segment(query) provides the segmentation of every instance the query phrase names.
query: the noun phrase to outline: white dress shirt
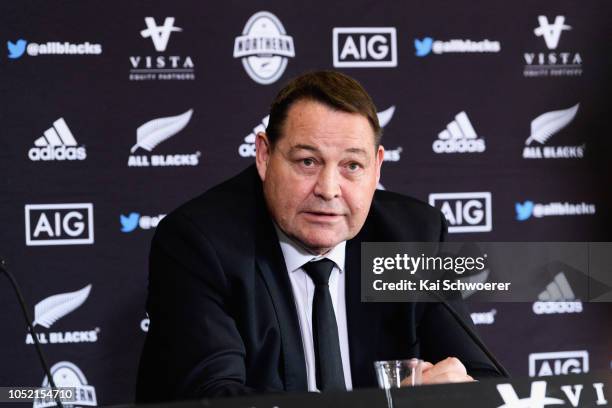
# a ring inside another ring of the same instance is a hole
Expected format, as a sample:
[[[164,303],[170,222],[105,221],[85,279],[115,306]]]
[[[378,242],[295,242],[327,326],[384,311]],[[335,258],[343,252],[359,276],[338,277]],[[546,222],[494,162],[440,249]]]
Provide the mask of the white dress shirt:
[[[316,386],[315,357],[312,326],[312,309],[315,286],[312,280],[304,270],[302,266],[310,261],[326,258],[336,263],[329,278],[329,288],[338,328],[339,342],[345,382],[347,390],[352,390],[346,311],[345,292],[345,257],[346,241],[341,242],[324,255],[314,255],[301,247],[288,237],[275,225],[281,248],[291,284],[298,315],[307,373],[308,391],[318,391]]]

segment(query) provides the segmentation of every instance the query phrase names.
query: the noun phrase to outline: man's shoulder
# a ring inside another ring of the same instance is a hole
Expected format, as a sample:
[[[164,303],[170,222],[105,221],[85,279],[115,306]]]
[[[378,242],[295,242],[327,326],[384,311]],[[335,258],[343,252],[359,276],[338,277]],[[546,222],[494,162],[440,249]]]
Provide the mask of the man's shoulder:
[[[256,213],[258,205],[258,197],[261,193],[258,188],[260,183],[255,167],[251,166],[237,175],[213,187],[196,197],[186,202],[168,214],[160,224],[162,228],[168,225],[187,222],[201,231],[206,231],[212,236],[218,237],[233,232],[237,229],[244,229],[248,227]]]

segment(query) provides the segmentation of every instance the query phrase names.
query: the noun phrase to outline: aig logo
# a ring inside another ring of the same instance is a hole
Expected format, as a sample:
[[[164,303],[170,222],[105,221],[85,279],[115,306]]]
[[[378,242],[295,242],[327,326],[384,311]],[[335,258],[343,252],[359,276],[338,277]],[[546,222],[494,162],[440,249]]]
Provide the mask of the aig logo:
[[[451,233],[488,232],[492,230],[492,217],[491,192],[466,192],[464,193],[434,193],[429,195],[429,204],[441,210],[449,224],[448,232]]]
[[[67,245],[94,244],[93,209],[93,203],[72,203],[70,204],[31,204],[25,205],[25,222],[26,244],[28,246]]]
[[[397,52],[396,31],[395,27],[338,27],[333,29],[333,63],[334,67],[354,67],[358,68],[373,67],[397,67]]]
[[[589,372],[589,356],[587,350],[580,350],[578,351],[548,352],[544,353],[533,353],[529,355],[529,377],[538,377],[558,375],[577,374]]]

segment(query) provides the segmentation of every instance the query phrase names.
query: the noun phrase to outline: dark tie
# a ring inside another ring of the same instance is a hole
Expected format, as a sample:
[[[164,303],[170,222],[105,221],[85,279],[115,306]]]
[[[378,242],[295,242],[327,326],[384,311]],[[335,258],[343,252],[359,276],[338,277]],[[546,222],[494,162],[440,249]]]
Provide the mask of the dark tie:
[[[334,266],[334,261],[323,259],[318,261],[306,263],[303,268],[315,284],[315,289],[312,312],[312,322],[316,369],[316,377],[317,387],[320,391],[339,390],[346,390],[339,341],[338,330],[328,284],[330,275]]]

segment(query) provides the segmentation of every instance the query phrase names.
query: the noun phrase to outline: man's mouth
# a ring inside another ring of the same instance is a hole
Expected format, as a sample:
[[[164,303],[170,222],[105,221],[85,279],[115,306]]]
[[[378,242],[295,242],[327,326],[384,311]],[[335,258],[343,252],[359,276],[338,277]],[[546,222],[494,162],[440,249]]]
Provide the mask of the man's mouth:
[[[312,219],[316,221],[334,221],[344,216],[343,215],[342,213],[341,213],[325,211],[306,211],[303,213],[307,216],[305,217]]]

